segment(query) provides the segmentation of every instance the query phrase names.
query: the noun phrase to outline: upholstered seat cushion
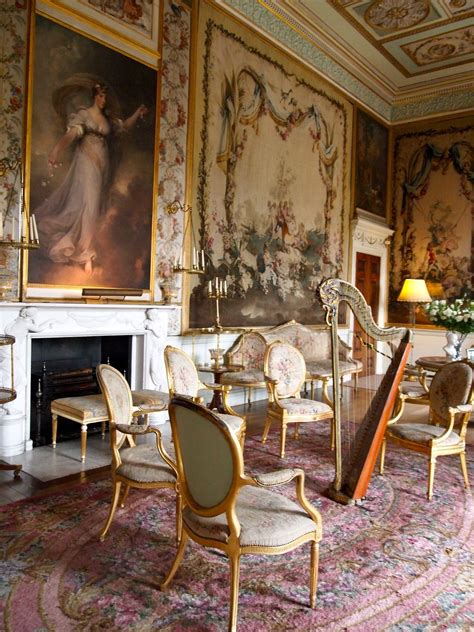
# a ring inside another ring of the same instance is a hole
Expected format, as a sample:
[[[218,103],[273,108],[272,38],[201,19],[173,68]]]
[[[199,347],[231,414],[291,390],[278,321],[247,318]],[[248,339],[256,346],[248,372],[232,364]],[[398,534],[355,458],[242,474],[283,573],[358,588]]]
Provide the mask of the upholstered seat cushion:
[[[323,402],[300,398],[289,398],[285,399],[279,400],[279,404],[286,410],[289,415],[311,415],[325,413],[332,413],[331,407]]]
[[[123,463],[116,470],[117,474],[137,482],[145,483],[162,482],[169,482],[174,483],[176,479],[174,472],[162,458],[157,450],[156,445],[148,444],[141,444],[133,447],[123,449],[119,452]]]
[[[445,428],[421,423],[408,423],[404,424],[396,424],[388,428],[388,433],[393,436],[401,439],[415,442],[424,445],[428,445],[432,439],[439,437],[445,432]],[[448,446],[463,445],[462,441],[457,433],[452,431],[444,441],[440,445]]]
[[[273,547],[285,545],[304,535],[315,531],[317,526],[301,507],[293,501],[278,493],[257,487],[245,486],[239,493],[236,504],[236,513],[241,526],[240,547],[252,546]],[[183,511],[183,519],[188,528],[199,536],[226,542],[229,534],[225,513],[214,517],[202,517],[193,513],[187,506]]]
[[[142,389],[138,390],[132,391],[132,400],[134,406],[139,406],[156,407],[157,410],[163,409],[167,406],[169,399],[168,393],[158,391],[150,389]]]
[[[409,380],[401,382],[400,388],[401,392],[409,398],[411,399],[426,398],[428,399],[428,394],[421,384]],[[429,400],[427,399],[427,404]]]
[[[315,377],[332,377],[332,363],[331,359],[323,359],[319,360],[306,360],[306,372],[308,376]],[[339,369],[341,374],[358,371],[362,368],[362,364],[358,361],[347,361],[339,360]]]
[[[51,412],[76,420],[80,420],[86,423],[91,420],[97,420],[108,419],[108,413],[104,397],[100,394],[92,395],[60,398],[51,402]]]
[[[242,417],[226,414],[216,413],[219,418],[223,420],[226,424],[233,432],[238,434],[240,432],[242,424],[244,423],[244,419]]]
[[[240,371],[222,374],[221,379],[221,384],[229,384],[241,386],[254,385],[265,385],[264,375],[263,370],[253,369],[249,369]]]

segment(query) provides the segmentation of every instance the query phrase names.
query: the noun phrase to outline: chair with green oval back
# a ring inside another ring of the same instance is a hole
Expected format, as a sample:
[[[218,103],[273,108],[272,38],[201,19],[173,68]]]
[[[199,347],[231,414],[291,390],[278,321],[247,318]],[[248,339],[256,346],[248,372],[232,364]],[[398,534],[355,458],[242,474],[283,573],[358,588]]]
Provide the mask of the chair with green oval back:
[[[300,393],[306,378],[306,369],[304,357],[298,349],[286,342],[275,341],[267,347],[264,360],[264,372],[269,398],[267,418],[262,438],[262,443],[266,442],[272,421],[277,421],[281,427],[280,450],[280,457],[284,459],[287,427],[290,424],[296,424],[296,436],[298,436],[298,424],[325,420],[329,420],[331,424],[331,446],[333,442],[333,409],[326,403],[310,399],[301,398]]]
[[[109,415],[110,437],[112,456],[111,470],[113,486],[113,493],[111,506],[105,525],[100,534],[100,539],[104,540],[112,523],[119,501],[122,484],[125,489],[119,506],[123,507],[130,488],[170,488],[176,490],[176,505],[177,537],[181,532],[181,523],[180,498],[177,488],[177,474],[176,467],[164,448],[160,431],[156,428],[148,426],[148,422],[142,425],[138,423],[137,416],[144,416],[147,421],[147,407],[138,408],[133,406],[130,388],[124,376],[110,365],[102,364],[97,367],[98,381],[105,399]],[[144,437],[153,434],[156,441],[136,444],[135,437]],[[155,401],[152,410],[157,410]]]
[[[429,390],[428,423],[399,423],[404,411],[404,406],[407,396],[402,393],[399,396],[399,403],[396,416],[389,422],[382,445],[380,459],[380,473],[383,475],[387,440],[402,447],[428,456],[429,461],[427,491],[428,500],[432,499],[436,461],[439,456],[459,455],[465,487],[469,488],[465,451],[466,447],[465,440],[468,424],[473,407],[473,376],[472,365],[466,361],[448,363],[440,368],[433,378]]]
[[[245,554],[257,554],[278,555],[292,550],[311,541],[310,580],[310,606],[314,607],[316,597],[319,543],[322,536],[322,524],[319,512],[307,501],[304,491],[304,471],[298,468],[290,468],[253,476],[245,475],[242,449],[235,435],[218,415],[188,398],[174,397],[169,406],[170,419],[177,463],[179,487],[182,495],[182,534],[174,562],[161,587],[166,588],[179,568],[189,538],[203,546],[220,549],[229,557],[231,570],[229,631],[236,631],[239,584],[240,557]],[[298,503],[270,489],[295,480]]]
[[[242,447],[244,446],[246,430],[246,421],[245,416],[239,414],[232,409],[228,401],[228,395],[232,388],[232,385],[222,384],[212,384],[202,383],[199,378],[198,372],[192,358],[182,350],[168,345],[164,351],[165,362],[170,399],[176,395],[181,395],[192,398],[196,403],[203,403],[203,398],[199,395],[199,391],[206,389],[220,391],[222,395],[222,403],[225,413],[217,412],[218,415],[236,432],[240,439]]]

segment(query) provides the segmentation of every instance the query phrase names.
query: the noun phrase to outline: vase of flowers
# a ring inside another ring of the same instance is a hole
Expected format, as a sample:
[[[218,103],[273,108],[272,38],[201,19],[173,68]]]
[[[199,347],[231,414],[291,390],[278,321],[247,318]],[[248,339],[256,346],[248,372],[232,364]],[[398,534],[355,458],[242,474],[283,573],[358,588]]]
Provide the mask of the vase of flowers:
[[[464,341],[468,334],[474,332],[474,301],[465,297],[463,298],[448,300],[434,300],[424,307],[428,317],[432,323],[447,329],[447,344],[443,349],[448,357],[455,361],[461,359],[461,348]]]

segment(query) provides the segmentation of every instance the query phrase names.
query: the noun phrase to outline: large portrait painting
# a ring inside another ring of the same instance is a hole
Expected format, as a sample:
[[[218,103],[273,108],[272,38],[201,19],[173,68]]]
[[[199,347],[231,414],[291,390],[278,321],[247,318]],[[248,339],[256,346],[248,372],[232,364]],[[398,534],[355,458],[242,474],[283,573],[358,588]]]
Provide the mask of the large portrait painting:
[[[453,299],[472,294],[472,244],[474,201],[473,172],[474,156],[474,120],[471,116],[472,124],[457,128],[447,126],[443,129],[433,129],[402,134],[396,139],[395,146],[392,228],[395,230],[392,243],[389,307],[389,320],[394,323],[409,323],[410,319],[408,304],[396,301],[405,278],[421,278],[425,280],[432,298]],[[423,309],[416,311],[416,319],[418,324],[430,324]]]
[[[323,324],[325,318],[314,293],[322,278],[345,275],[347,240],[347,192],[348,162],[351,121],[350,106],[317,76],[207,3],[200,4],[197,68],[201,69],[197,84],[194,204],[201,242],[209,258],[206,274],[201,276],[191,292],[189,324],[191,328],[208,326],[213,323],[213,302],[207,298],[208,285],[216,276],[226,283],[229,297],[220,304],[222,325],[251,327],[276,324],[293,318],[306,324]]]
[[[372,213],[386,219],[388,166],[387,161],[389,150],[389,137],[387,128],[359,108],[357,114],[355,150],[355,207]]]
[[[30,252],[27,262],[27,297],[38,296],[44,288],[55,289],[61,298],[61,288],[125,288],[150,292],[152,285],[152,264],[155,183],[156,71],[40,15],[36,15],[32,73],[32,93],[30,103],[31,134],[29,140],[29,210],[36,217],[41,249]]]

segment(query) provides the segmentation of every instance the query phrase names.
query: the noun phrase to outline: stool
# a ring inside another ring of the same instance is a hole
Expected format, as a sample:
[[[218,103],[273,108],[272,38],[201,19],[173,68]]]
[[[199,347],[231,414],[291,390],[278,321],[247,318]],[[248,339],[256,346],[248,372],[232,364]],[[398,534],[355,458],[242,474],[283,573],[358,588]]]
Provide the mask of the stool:
[[[51,402],[52,424],[52,447],[56,448],[57,428],[58,415],[81,424],[81,462],[85,461],[87,438],[87,426],[92,423],[102,422],[101,432],[103,438],[105,435],[105,428],[108,417],[108,411],[102,394],[91,395],[74,397],[68,397],[57,399]]]
[[[106,404],[102,394],[62,398],[51,401],[52,425],[52,447],[56,448],[57,428],[58,415],[81,424],[81,462],[85,461],[87,441],[87,426],[92,423],[102,422],[101,434],[104,438],[106,423],[109,418]],[[149,413],[163,410],[166,406],[169,394],[149,389],[132,391],[133,405],[147,408],[142,413],[146,418]]]

